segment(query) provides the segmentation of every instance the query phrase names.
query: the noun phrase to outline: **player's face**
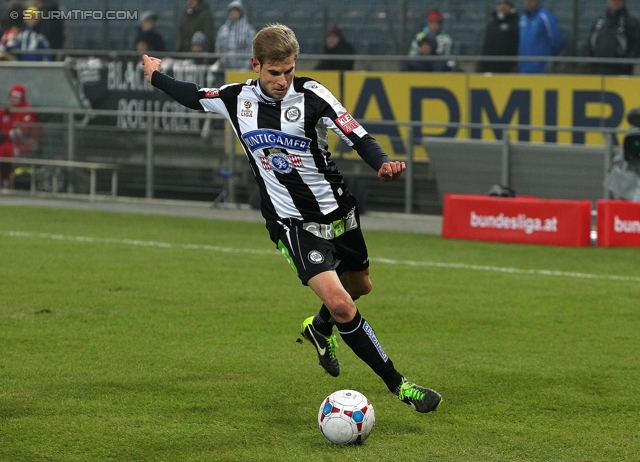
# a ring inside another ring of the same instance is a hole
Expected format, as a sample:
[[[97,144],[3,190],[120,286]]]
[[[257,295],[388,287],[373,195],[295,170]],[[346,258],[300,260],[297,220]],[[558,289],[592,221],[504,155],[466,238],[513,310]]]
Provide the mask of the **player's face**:
[[[253,70],[259,74],[260,85],[263,91],[270,97],[277,100],[283,99],[290,87],[294,77],[295,65],[295,57],[293,55],[283,61],[260,64],[256,58],[252,58],[252,64]]]

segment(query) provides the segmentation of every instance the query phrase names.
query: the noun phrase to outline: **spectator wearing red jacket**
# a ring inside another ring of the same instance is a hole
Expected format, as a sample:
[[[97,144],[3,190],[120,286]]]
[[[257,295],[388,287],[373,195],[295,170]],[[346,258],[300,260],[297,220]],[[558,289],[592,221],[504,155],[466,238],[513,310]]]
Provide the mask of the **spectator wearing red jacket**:
[[[10,106],[6,109],[0,108],[0,157],[7,158],[33,154],[39,147],[41,135],[38,115],[24,110],[32,107],[26,101],[26,90],[23,85],[15,84],[9,91],[9,102]],[[11,170],[11,165],[3,163],[0,166],[2,172],[0,176],[2,188],[8,188]],[[20,111],[16,111],[19,107]]]

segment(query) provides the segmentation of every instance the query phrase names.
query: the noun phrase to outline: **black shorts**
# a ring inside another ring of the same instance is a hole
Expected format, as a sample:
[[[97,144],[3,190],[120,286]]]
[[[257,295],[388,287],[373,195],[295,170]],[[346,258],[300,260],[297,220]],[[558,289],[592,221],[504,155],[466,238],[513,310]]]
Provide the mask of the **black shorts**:
[[[369,266],[368,252],[361,230],[359,214],[355,208],[352,217],[329,224],[321,225],[294,220],[285,220],[281,221],[269,220],[266,224],[271,239],[283,254],[297,274],[303,284],[307,286],[307,281],[314,276],[326,271],[335,270],[339,276],[348,271],[356,272],[366,270]],[[348,229],[343,228],[346,221]]]

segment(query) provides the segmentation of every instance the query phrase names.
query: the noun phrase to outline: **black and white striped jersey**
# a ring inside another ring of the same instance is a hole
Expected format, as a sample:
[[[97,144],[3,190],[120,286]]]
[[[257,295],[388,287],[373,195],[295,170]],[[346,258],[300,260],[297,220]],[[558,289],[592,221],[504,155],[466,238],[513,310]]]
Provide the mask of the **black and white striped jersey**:
[[[294,219],[322,223],[329,223],[348,214],[355,203],[327,149],[328,130],[332,130],[357,151],[368,164],[377,171],[388,158],[378,144],[350,114],[328,89],[318,82],[305,77],[295,77],[286,96],[280,100],[274,100],[263,93],[257,80],[250,80],[244,84],[230,84],[217,88],[200,88],[194,84],[176,81],[161,73],[153,72],[152,83],[186,106],[220,114],[227,118],[241,142],[260,190],[262,215],[268,220]]]

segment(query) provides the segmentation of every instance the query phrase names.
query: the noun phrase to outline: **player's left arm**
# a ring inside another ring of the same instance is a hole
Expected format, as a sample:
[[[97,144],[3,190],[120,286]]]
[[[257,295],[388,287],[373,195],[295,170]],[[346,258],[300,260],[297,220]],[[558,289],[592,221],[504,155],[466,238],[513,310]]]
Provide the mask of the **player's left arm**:
[[[374,138],[367,134],[355,142],[353,147],[358,153],[361,158],[370,166],[377,171],[378,177],[382,182],[388,182],[397,180],[406,168],[405,162],[394,161],[390,161],[387,155]]]
[[[155,87],[163,91],[183,106],[196,110],[202,110],[204,109],[200,102],[200,89],[198,85],[192,82],[188,82],[177,80],[161,72],[161,61],[160,59],[143,55],[142,59],[145,79]]]

